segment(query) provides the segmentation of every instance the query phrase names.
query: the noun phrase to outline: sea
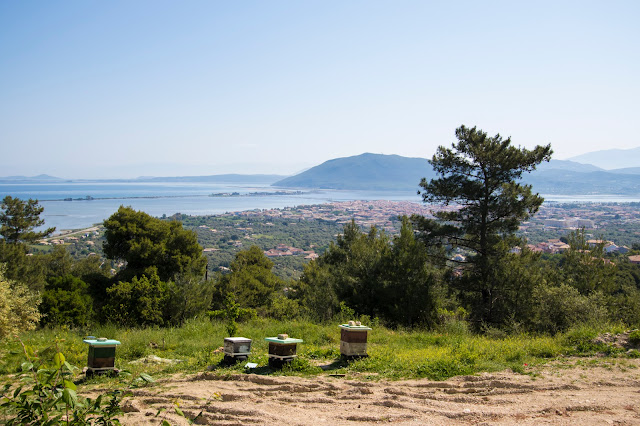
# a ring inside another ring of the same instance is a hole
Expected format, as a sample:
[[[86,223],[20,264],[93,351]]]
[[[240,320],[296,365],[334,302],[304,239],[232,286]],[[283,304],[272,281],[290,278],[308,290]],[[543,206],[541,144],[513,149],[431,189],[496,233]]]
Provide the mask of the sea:
[[[0,199],[8,195],[22,199],[37,199],[44,210],[41,216],[45,221],[45,227],[56,227],[57,231],[84,228],[100,223],[114,213],[121,206],[128,206],[156,217],[170,216],[176,213],[191,215],[211,215],[242,211],[291,207],[354,200],[383,200],[420,202],[421,198],[416,191],[366,191],[289,189],[275,188],[262,182],[247,183],[169,182],[67,182],[63,183],[20,183],[0,184]]]
[[[191,215],[211,215],[242,211],[291,207],[354,200],[381,200],[422,202],[416,191],[373,191],[288,189],[274,188],[263,182],[232,184],[234,183],[187,182],[71,181],[50,183],[0,183],[0,199],[8,195],[22,199],[37,199],[44,210],[41,216],[45,221],[45,227],[56,227],[57,231],[86,228],[102,222],[116,211],[121,206],[128,206],[157,217],[170,216],[176,213]],[[578,195],[544,195],[546,203],[559,202],[640,202],[640,196],[628,197],[613,195],[584,196]]]

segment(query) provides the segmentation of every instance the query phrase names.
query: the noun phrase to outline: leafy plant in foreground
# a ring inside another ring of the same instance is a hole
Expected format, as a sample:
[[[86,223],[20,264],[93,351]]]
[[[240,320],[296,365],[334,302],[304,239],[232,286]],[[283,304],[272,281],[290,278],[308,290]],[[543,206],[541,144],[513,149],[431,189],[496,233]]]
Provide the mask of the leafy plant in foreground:
[[[73,381],[74,373],[77,368],[68,363],[56,344],[53,359],[53,368],[44,364],[34,365],[35,357],[29,355],[30,349],[21,342],[27,361],[22,364],[22,373],[20,377],[20,383],[16,388],[11,384],[5,384],[0,391],[0,409],[9,418],[3,422],[8,425],[34,424],[41,425],[121,425],[116,416],[122,414],[120,407],[121,399],[130,394],[120,390],[115,390],[100,395],[95,399],[79,397],[76,392],[76,386]]]

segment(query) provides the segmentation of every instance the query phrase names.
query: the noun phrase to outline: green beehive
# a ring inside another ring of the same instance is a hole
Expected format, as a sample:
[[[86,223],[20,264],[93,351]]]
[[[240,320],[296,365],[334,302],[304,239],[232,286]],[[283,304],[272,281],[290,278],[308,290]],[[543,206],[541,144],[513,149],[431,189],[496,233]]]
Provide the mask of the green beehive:
[[[104,338],[95,338],[92,336],[82,340],[89,345],[87,368],[87,375],[104,372],[115,371],[115,363],[116,347],[122,343],[118,341]]]
[[[276,368],[281,367],[284,363],[292,361],[297,355],[297,343],[303,343],[302,339],[289,338],[287,334],[281,334],[276,337],[268,337],[264,339],[269,343],[268,355],[269,361],[269,366]]]

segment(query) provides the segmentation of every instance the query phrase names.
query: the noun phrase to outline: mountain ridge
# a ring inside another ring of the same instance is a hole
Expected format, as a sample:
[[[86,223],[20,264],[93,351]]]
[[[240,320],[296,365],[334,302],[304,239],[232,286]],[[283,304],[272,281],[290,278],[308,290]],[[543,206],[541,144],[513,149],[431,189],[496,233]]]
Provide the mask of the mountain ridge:
[[[596,166],[610,171],[620,169],[637,167],[640,163],[640,147],[625,149],[611,149],[595,151],[582,154],[569,158],[568,160],[595,165]]]
[[[418,190],[421,179],[434,179],[436,175],[427,159],[394,155],[364,153],[360,155],[329,160],[304,172],[273,183],[273,187],[318,189],[383,190]],[[633,170],[617,173],[589,164],[584,164],[568,160],[552,160],[539,166],[536,170],[523,176],[522,182],[533,186],[533,191],[551,194],[605,194],[634,195],[640,193],[640,174],[635,174]]]
[[[287,187],[329,189],[378,190],[396,190],[415,189],[418,183],[422,177],[431,177],[432,169],[427,159],[422,158],[366,153],[355,156],[338,158],[329,160],[302,173],[275,182],[272,186],[279,187]]]

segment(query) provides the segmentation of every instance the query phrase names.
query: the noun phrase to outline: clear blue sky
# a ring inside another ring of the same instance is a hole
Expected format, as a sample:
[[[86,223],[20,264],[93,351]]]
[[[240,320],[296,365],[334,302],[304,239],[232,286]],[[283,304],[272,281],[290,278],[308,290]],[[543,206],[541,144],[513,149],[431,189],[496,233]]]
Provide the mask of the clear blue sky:
[[[326,160],[369,152],[431,158],[437,146],[452,143],[455,128],[463,124],[508,137],[521,146],[551,143],[559,159],[599,149],[640,147],[640,137],[636,129],[640,110],[640,1],[408,1],[404,0],[240,1],[24,1],[0,1],[0,176],[47,174],[63,177],[130,177],[142,175],[193,175],[227,173],[292,173]]]

